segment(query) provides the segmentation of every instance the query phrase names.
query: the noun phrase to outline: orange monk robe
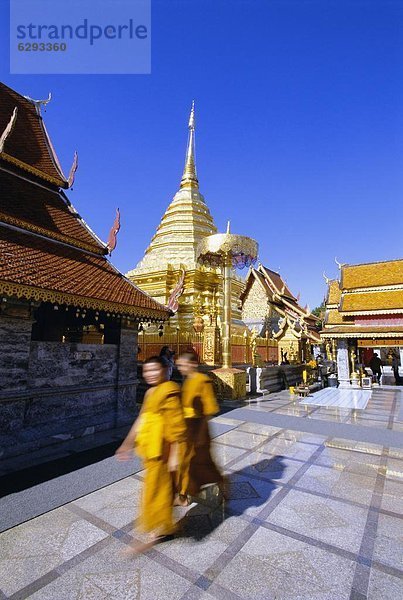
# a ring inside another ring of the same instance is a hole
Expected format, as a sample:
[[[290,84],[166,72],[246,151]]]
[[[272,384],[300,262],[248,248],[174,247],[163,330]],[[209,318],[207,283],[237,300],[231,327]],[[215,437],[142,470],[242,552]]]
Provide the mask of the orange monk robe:
[[[139,519],[139,526],[141,530],[148,532],[155,532],[159,535],[169,535],[175,532],[175,527],[172,516],[174,491],[173,486],[173,474],[169,472],[167,462],[172,443],[178,443],[179,460],[185,448],[186,430],[180,399],[180,388],[176,383],[168,381],[153,387],[147,392],[139,418],[135,447],[137,453],[143,460],[145,474],[141,513]]]
[[[186,378],[182,390],[182,403],[187,431],[187,442],[186,451],[180,469],[180,495],[197,495],[203,485],[213,483],[222,483],[223,479],[211,456],[210,449],[211,441],[208,424],[208,418],[218,413],[219,409],[215,396],[212,383],[208,376],[198,372]]]

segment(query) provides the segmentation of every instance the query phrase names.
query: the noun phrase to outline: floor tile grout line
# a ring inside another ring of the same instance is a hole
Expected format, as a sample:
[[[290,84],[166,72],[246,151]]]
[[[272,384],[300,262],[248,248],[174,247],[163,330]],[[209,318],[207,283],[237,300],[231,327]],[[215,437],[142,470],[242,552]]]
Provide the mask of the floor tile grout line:
[[[121,528],[114,528],[108,523],[82,508],[75,506],[72,512],[81,516],[91,523],[104,531],[113,538],[118,540],[128,545],[138,541],[135,536],[129,533],[133,528],[133,521]],[[198,572],[192,570],[175,560],[168,557],[162,552],[158,551],[157,547],[155,547],[147,553],[147,556],[159,564],[161,564],[174,573],[186,579],[191,582],[193,582],[195,577],[199,576]]]
[[[291,487],[295,490],[301,492],[311,495],[327,499],[331,499],[352,506],[366,510],[369,510],[369,504],[365,504],[361,503],[341,497],[328,494],[296,485],[297,486],[290,486],[288,482],[277,481],[275,478],[266,478],[252,473],[248,473],[247,476],[263,483],[270,483],[280,487]],[[391,513],[389,516],[403,519],[403,515],[396,513]],[[392,511],[386,511],[383,509],[379,509],[380,514],[387,514]],[[304,464],[308,464],[311,466],[316,466],[317,464],[306,461]],[[234,471],[235,475],[236,471]]]
[[[211,590],[212,587],[214,587],[214,595],[217,600],[243,600],[243,598],[234,592],[231,591],[226,588],[215,582],[210,582],[206,578],[206,585],[202,587],[196,582],[195,586],[203,592],[207,592],[207,590]],[[189,590],[187,590],[184,595],[179,600],[188,600],[188,594]],[[201,576],[200,579],[205,576]]]
[[[334,554],[355,562],[359,562],[359,555],[339,547],[305,535],[283,527],[276,524],[265,521],[262,521],[260,526],[264,528],[275,532],[285,536],[318,548],[330,553]]]
[[[105,521],[96,515],[87,510],[86,510],[73,502],[66,506],[67,509],[78,516],[79,516],[100,529],[109,535],[111,535],[116,531],[116,527]]]
[[[350,597],[350,600],[354,600],[357,594],[362,594],[367,595],[370,577],[370,573],[375,547],[376,535],[379,519],[379,509],[381,505],[385,481],[385,475],[379,472],[376,480],[371,502],[369,509],[360,547],[359,555],[365,558],[369,564],[357,564],[354,573]],[[389,449],[385,448],[381,460],[380,467],[386,467]]]
[[[256,419],[258,414],[261,419],[270,418],[266,411],[253,410],[246,408],[238,408],[237,411],[247,411],[250,415],[249,420],[259,424],[268,425],[290,431],[298,431],[315,435],[322,435],[323,437],[331,435],[336,439],[347,439],[355,442],[367,444],[372,444],[380,446],[389,446],[399,448],[403,447],[402,436],[396,430],[385,428],[378,428],[348,423],[334,422],[324,419],[315,419],[309,420],[293,415],[274,414],[273,416],[281,418],[278,423],[272,421],[266,422],[262,422]],[[321,433],[316,431],[312,431],[312,427],[318,427],[319,425],[339,429],[339,431],[332,431],[332,433]],[[384,438],[377,441],[377,435]],[[391,434],[394,434],[394,439],[390,439]],[[311,423],[309,427],[303,423]],[[389,431],[389,437],[385,437]],[[240,417],[244,420],[244,416]],[[299,425],[298,421],[302,422]],[[288,420],[288,423],[284,419]]]
[[[279,430],[273,434],[267,437],[265,441],[260,443],[252,449],[245,449],[245,452],[241,455],[231,460],[225,464],[224,468],[231,468],[233,464],[235,464],[246,458],[255,452],[257,452],[263,447],[270,442],[277,438],[282,434],[289,430],[285,428],[279,428]],[[225,446],[225,444],[222,445]]]
[[[376,560],[373,560],[371,566],[377,570],[384,573],[391,575],[395,577],[403,580],[403,570],[400,570],[395,567],[386,564]]]
[[[112,538],[108,536],[97,542],[63,563],[52,569],[40,577],[9,596],[5,596],[10,600],[24,600],[45,587],[60,577],[72,568],[78,563],[101,550],[111,542]]]
[[[214,581],[219,574],[232,560],[235,556],[257,531],[260,526],[252,522],[251,524],[242,531],[232,543],[216,560],[203,574],[208,579]],[[290,491],[290,489],[283,488],[268,502],[267,506],[258,513],[257,519],[264,520],[273,512],[278,505]],[[302,465],[292,478],[294,484],[305,473],[308,467]],[[313,453],[318,455],[324,451],[325,447],[323,444]]]

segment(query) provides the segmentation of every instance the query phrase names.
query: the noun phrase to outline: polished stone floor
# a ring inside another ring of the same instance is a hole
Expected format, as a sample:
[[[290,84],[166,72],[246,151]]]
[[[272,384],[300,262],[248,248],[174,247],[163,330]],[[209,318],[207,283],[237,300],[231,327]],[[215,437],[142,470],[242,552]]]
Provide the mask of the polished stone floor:
[[[0,533],[0,598],[47,600],[152,600],[240,599],[255,600],[396,600],[403,597],[403,471],[402,392],[396,388],[379,388],[374,391],[365,410],[305,405],[285,392],[270,395],[213,420],[214,455],[229,477],[229,499],[223,506],[217,503],[213,494],[186,509],[175,509],[182,524],[182,535],[172,541],[159,545],[144,556],[133,559],[122,558],[122,551],[137,535],[133,528],[142,482],[141,466],[137,462],[132,474],[71,501],[73,491],[69,489],[69,501],[52,509],[52,498],[48,498],[48,510],[34,518],[20,514],[20,524]],[[39,487],[30,491],[33,504],[45,488]],[[16,494],[14,506],[19,509]]]

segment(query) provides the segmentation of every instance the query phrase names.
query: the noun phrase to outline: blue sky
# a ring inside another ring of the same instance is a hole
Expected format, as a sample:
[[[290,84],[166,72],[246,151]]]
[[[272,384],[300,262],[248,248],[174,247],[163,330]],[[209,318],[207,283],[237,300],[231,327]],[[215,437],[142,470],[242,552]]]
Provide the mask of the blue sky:
[[[220,231],[231,218],[232,231],[254,237],[260,244],[260,261],[274,270],[279,269],[293,291],[313,307],[321,302],[326,288],[321,274],[338,275],[334,258],[350,263],[390,259],[403,256],[401,226],[403,154],[402,91],[403,3],[399,1],[311,0],[152,0],[152,75],[95,76],[13,76],[9,74],[7,0],[0,0],[1,80],[23,94],[42,99],[52,90],[53,98],[44,117],[65,172],[69,170],[74,151],[78,149],[80,166],[73,191],[68,195],[79,212],[102,239],[106,239],[118,205],[122,215],[122,227],[112,261],[124,272],[137,265],[179,183],[184,161],[188,114],[192,98],[197,102],[197,165],[201,190]]]

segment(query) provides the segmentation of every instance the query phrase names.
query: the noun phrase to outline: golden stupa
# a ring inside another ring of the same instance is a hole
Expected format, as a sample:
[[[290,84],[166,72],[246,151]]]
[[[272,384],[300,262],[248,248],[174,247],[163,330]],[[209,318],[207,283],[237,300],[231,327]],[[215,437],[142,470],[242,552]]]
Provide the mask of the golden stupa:
[[[168,325],[164,327],[164,334],[174,331],[189,332],[199,331],[220,325],[223,307],[223,291],[222,274],[219,268],[204,266],[198,263],[197,249],[201,240],[217,232],[216,226],[199,188],[195,157],[195,111],[193,102],[188,125],[189,130],[184,169],[179,189],[166,211],[141,261],[127,275],[136,285],[164,305],[169,305],[175,312]],[[240,303],[239,298],[244,288],[244,281],[233,272],[232,279],[232,320],[236,329],[245,329],[241,319]]]

